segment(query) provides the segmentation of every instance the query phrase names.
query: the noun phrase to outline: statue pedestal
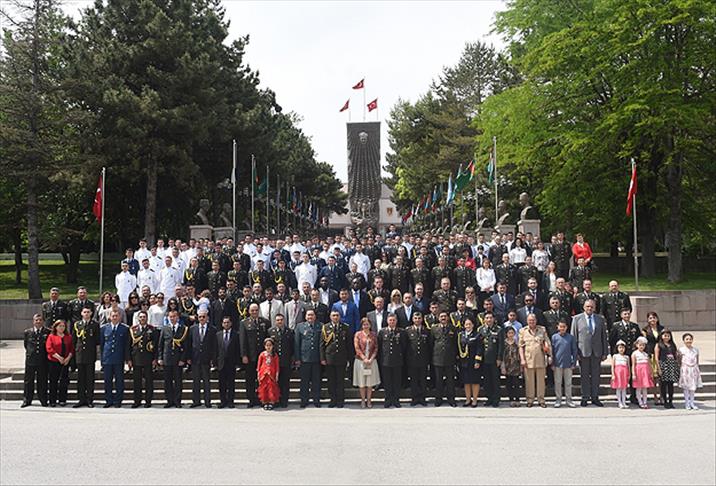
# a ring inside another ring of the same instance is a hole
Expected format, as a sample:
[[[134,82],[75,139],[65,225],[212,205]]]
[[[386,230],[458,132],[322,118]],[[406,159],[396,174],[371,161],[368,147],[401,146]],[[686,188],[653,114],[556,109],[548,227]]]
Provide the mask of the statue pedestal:
[[[190,234],[190,238],[197,239],[212,239],[213,226],[209,225],[189,225]]]
[[[540,238],[540,228],[541,220],[537,219],[527,219],[518,221],[518,228],[520,232],[525,233],[532,233],[535,238]]]
[[[234,227],[214,227],[213,230],[214,239],[234,238]]]
[[[495,227],[495,230],[499,232],[501,235],[505,235],[510,232],[515,232],[515,225],[509,224],[500,224]]]

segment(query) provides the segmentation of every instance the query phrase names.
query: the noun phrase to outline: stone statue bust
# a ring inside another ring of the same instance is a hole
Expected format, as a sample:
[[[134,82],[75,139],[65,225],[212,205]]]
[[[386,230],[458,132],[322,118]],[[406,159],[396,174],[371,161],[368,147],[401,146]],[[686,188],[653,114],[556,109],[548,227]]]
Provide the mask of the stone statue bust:
[[[535,220],[540,219],[539,214],[535,207],[531,206],[530,201],[530,196],[526,192],[522,192],[519,196],[519,202],[522,209],[520,215],[520,220]]]
[[[507,224],[506,219],[510,216],[507,210],[507,204],[503,199],[498,202],[497,214],[496,227]]]
[[[219,218],[221,222],[222,226],[233,227],[233,214],[232,207],[230,203],[224,203],[222,206],[222,210],[220,214]]]
[[[200,199],[199,204],[199,211],[196,213],[195,218],[198,223],[204,225],[210,225],[208,215],[209,215],[210,203],[208,199]]]

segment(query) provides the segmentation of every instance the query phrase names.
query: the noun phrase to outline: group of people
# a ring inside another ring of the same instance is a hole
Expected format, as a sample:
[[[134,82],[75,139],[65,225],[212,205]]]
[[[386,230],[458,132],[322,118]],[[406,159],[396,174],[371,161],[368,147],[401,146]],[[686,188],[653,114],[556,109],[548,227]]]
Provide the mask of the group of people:
[[[592,291],[592,251],[580,234],[572,245],[560,231],[547,244],[530,234],[453,235],[413,234],[403,237],[391,227],[384,237],[369,228],[366,234],[305,239],[295,235],[283,239],[205,240],[159,240],[150,249],[143,239],[136,250],[128,249],[115,279],[116,293],[104,292],[96,305],[81,286],[75,299],[64,303],[55,287],[25,334],[26,366],[23,408],[33,402],[35,386],[41,405],[65,406],[71,369],[77,370],[77,407],[94,407],[94,372],[98,357],[103,371],[105,407],[122,407],[125,366],[133,376],[133,408],[153,406],[153,373],[163,372],[166,407],[181,407],[184,375],[190,375],[193,407],[212,407],[210,379],[213,370],[218,374],[221,408],[235,407],[237,369],[244,369],[248,407],[285,408],[289,402],[289,382],[293,369],[300,375],[300,406],[321,406],[321,376],[326,376],[330,408],[343,408],[346,377],[360,390],[361,408],[371,408],[374,389],[384,388],[384,407],[399,407],[402,390],[408,386],[411,406],[425,406],[431,394],[435,405],[457,406],[455,385],[464,387],[464,406],[476,407],[482,390],[486,406],[498,407],[504,397],[514,407],[521,405],[546,407],[546,386],[554,388],[555,407],[572,406],[572,371],[580,367],[582,406],[604,406],[600,398],[600,366],[611,353],[611,382],[619,407],[627,407],[627,393],[632,402],[646,409],[648,389],[654,389],[654,403],[673,408],[674,383],[683,388],[686,408],[695,409],[694,392],[702,384],[692,334],[681,336],[685,346],[677,349],[672,335],[651,311],[643,329],[631,320],[631,302],[615,280],[602,295]]]

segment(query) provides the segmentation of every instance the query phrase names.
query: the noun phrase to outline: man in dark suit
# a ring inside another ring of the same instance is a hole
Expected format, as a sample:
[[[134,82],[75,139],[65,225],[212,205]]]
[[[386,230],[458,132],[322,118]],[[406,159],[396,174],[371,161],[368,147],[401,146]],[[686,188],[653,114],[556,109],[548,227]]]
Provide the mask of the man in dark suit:
[[[130,337],[130,351],[131,365],[133,377],[133,403],[132,408],[138,408],[142,400],[142,383],[144,380],[144,390],[145,408],[150,408],[153,397],[153,373],[152,368],[156,361],[158,353],[160,331],[153,326],[148,324],[148,316],[146,311],[140,310],[137,314],[138,323],[131,326],[129,331]]]
[[[397,326],[397,317],[393,314],[389,314],[386,326],[378,333],[377,346],[378,353],[377,356],[378,360],[381,364],[381,378],[385,388],[385,398],[384,407],[389,409],[392,405],[397,408],[401,407],[399,401],[402,379],[402,373],[404,361],[404,356],[407,342],[405,331]]]
[[[495,316],[495,322],[501,323],[507,320],[507,314],[509,310],[515,308],[515,301],[513,296],[507,293],[507,286],[503,283],[497,283],[497,293],[491,296],[491,300],[493,304],[493,313]]]
[[[291,371],[291,367],[294,361],[294,352],[295,338],[293,330],[289,329],[285,322],[285,317],[281,314],[277,314],[275,318],[275,325],[269,329],[268,334],[274,342],[274,352],[279,356],[279,384],[280,391],[279,408],[287,408],[288,404],[290,387],[289,386]]]
[[[104,374],[105,402],[104,408],[114,407],[121,408],[124,392],[124,378],[123,374],[125,362],[129,364],[128,327],[120,321],[120,315],[118,310],[111,310],[110,315],[110,322],[103,327],[100,333],[101,362]]]
[[[341,322],[348,324],[352,334],[360,330],[360,318],[358,309],[354,303],[349,298],[349,293],[347,289],[343,289],[339,292],[340,300],[332,305],[331,312],[335,311],[339,314]]]
[[[249,317],[241,322],[239,329],[240,335],[239,342],[246,378],[246,392],[249,402],[246,408],[251,408],[260,405],[257,394],[257,368],[258,356],[264,349],[264,341],[268,336],[268,331],[271,326],[269,321],[259,316],[259,307],[257,303],[252,303],[249,308]]]
[[[361,319],[366,316],[368,312],[372,309],[372,306],[368,294],[362,287],[362,280],[356,278],[351,281],[351,293],[350,298],[354,303],[358,309],[359,316]]]
[[[211,302],[210,307],[211,325],[216,329],[221,327],[224,317],[229,317],[233,323],[238,323],[238,308],[236,303],[228,299],[226,293],[226,288],[222,287],[218,289],[218,298],[217,298]]]
[[[594,405],[602,407],[603,405],[599,398],[600,365],[609,353],[607,328],[603,317],[594,312],[595,305],[594,301],[589,300],[584,303],[584,312],[573,317],[571,331],[576,340],[579,353],[582,398],[581,405],[586,408],[590,399]]]
[[[160,344],[158,354],[158,364],[164,367],[164,389],[167,402],[163,408],[172,408],[170,407],[182,408],[181,400],[183,384],[182,379],[183,366],[188,358],[188,341],[189,328],[178,321],[179,315],[175,309],[168,312],[169,325],[162,328],[160,339]]]
[[[35,388],[35,384],[37,384],[38,399],[43,407],[47,406],[48,368],[48,363],[46,347],[47,336],[51,333],[49,329],[43,325],[43,318],[41,314],[35,314],[33,317],[33,326],[24,331],[25,365],[24,382],[24,390],[22,408],[29,406],[32,402]]]
[[[530,295],[534,298],[533,303],[534,306],[543,311],[549,309],[548,295],[546,292],[538,288],[538,279],[530,277],[527,281],[526,289],[515,298],[517,307],[525,306],[524,301],[525,296]]]
[[[318,288],[320,300],[323,303],[330,309],[335,302],[339,300],[339,293],[331,288],[329,286],[329,280],[325,276],[318,279]]]
[[[310,309],[314,311],[316,321],[322,324],[328,322],[329,318],[329,307],[322,303],[320,300],[319,290],[313,288],[310,292],[310,298],[305,307],[306,312]]]
[[[414,312],[417,312],[413,304],[413,297],[411,293],[405,292],[403,295],[402,300],[403,306],[397,309],[395,312],[397,319],[397,326],[405,329],[412,324],[412,316]]]
[[[215,336],[217,331],[215,327],[208,324],[208,311],[202,308],[198,313],[198,323],[190,327],[188,350],[189,359],[188,362],[191,366],[192,379],[193,383],[192,392],[192,403],[191,408],[196,408],[201,406],[201,393],[203,388],[204,407],[211,408],[211,404],[210,369],[215,359],[216,349],[216,341]]]
[[[526,326],[527,316],[530,314],[535,314],[537,321],[538,325],[546,327],[547,323],[543,314],[542,310],[536,307],[534,298],[531,294],[527,294],[524,298],[524,306],[517,309],[517,320],[521,323],[525,323]]]
[[[329,288],[338,291],[342,288],[344,288],[346,284],[344,280],[344,275],[337,266],[335,257],[332,255],[328,257],[328,264],[319,270],[318,276],[320,279],[324,277],[328,279]]]
[[[219,408],[234,408],[235,392],[236,368],[240,361],[239,334],[237,330],[233,329],[233,323],[229,317],[224,317],[222,321],[222,329],[216,332],[216,363],[219,374],[219,385],[220,401]]]
[[[75,361],[77,368],[78,401],[72,408],[78,408],[82,406],[93,407],[94,391],[94,381],[95,363],[97,359],[97,347],[99,343],[100,335],[100,328],[98,322],[92,320],[93,310],[82,306],[81,311],[80,319],[71,324],[70,330],[73,340],[73,345],[75,349]]]
[[[321,363],[324,367],[328,380],[328,388],[330,399],[329,408],[344,408],[344,383],[348,362],[353,356],[353,334],[349,325],[341,320],[340,312],[334,308],[330,314],[330,322],[323,325],[321,333],[320,348]]]

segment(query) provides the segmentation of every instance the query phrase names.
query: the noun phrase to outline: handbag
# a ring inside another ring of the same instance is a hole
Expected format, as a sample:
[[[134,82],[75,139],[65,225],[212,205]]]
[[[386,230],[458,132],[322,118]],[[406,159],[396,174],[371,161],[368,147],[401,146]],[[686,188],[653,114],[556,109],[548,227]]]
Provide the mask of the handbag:
[[[372,368],[366,368],[366,367],[365,363],[362,363],[362,372],[363,376],[368,376],[372,375]]]

